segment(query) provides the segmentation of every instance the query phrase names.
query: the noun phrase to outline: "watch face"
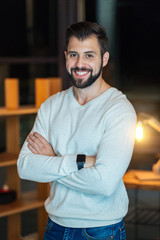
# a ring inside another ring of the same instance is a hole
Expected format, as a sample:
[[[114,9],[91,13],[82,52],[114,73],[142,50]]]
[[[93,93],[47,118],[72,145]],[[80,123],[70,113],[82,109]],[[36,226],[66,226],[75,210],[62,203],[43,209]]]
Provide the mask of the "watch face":
[[[85,162],[86,155],[82,154],[78,154],[77,156],[77,160],[78,164],[80,162],[86,163]]]

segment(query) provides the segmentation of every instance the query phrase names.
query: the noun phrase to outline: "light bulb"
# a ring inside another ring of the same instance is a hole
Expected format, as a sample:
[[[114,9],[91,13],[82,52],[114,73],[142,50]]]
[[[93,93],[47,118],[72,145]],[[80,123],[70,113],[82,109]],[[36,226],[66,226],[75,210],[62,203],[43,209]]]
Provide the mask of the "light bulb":
[[[136,129],[136,137],[137,141],[141,141],[143,138],[143,131],[142,122],[140,121],[138,121]]]

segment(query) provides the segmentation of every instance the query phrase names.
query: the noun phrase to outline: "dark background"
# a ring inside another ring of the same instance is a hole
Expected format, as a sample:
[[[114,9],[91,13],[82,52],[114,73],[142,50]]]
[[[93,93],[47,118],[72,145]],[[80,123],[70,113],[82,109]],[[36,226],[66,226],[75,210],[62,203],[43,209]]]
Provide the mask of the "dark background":
[[[65,46],[64,38],[66,26],[71,23],[75,22],[77,18],[77,0],[35,0],[31,1],[25,0],[6,0],[0,2],[0,107],[4,105],[4,78],[20,78],[20,105],[29,104],[34,104],[34,79],[38,77],[49,77],[60,76],[63,80],[63,89],[69,88],[70,84],[66,74],[63,53]],[[114,43],[110,53],[110,60],[108,65],[104,72],[104,76],[105,80],[125,93],[135,108],[137,114],[142,111],[155,116],[160,121],[160,19],[160,0],[116,0],[115,26],[113,30],[114,34]],[[159,134],[155,130],[148,127],[146,130],[150,136],[140,144],[136,143],[130,167],[131,168],[151,170],[153,164],[157,159],[157,154],[160,148]],[[99,3],[110,4],[111,0],[85,0],[84,16],[87,21],[99,21],[97,11]],[[22,221],[23,235],[36,230],[36,223],[34,222],[36,211],[22,214]],[[32,127],[35,116],[21,117],[21,145]],[[157,207],[157,193],[151,192],[145,193],[141,191],[139,198],[141,204],[144,205]],[[5,151],[5,119],[0,118],[0,152]],[[6,218],[0,218],[0,240],[6,240]],[[5,182],[5,168],[0,168],[0,189]],[[23,188],[27,189],[30,188],[31,183],[22,183]],[[129,191],[130,202],[132,203],[134,191]],[[28,14],[26,5],[32,2],[32,7]],[[27,25],[27,18],[33,24]],[[142,236],[148,231],[142,229]],[[134,234],[131,234],[128,240],[131,240]],[[151,235],[148,234],[148,239],[151,240]],[[159,232],[156,239],[160,239]],[[156,233],[156,229],[150,231]],[[24,220],[27,219],[27,224]]]

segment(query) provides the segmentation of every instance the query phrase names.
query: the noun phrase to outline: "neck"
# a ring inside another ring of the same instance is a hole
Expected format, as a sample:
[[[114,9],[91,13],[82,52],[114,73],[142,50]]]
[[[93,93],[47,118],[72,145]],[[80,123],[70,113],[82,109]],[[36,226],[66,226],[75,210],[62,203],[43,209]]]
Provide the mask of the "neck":
[[[106,83],[102,78],[101,81],[96,81],[95,83],[88,87],[83,89],[79,88],[73,87],[73,93],[75,98],[80,105],[84,105],[88,102],[97,97],[103,93],[111,87],[111,86]]]

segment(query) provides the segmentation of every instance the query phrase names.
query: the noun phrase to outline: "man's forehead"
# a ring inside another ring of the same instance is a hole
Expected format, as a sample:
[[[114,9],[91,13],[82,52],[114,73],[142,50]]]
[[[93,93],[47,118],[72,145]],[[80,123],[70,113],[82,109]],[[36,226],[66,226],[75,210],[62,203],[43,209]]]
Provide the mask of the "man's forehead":
[[[100,50],[100,48],[97,37],[94,35],[92,35],[82,40],[77,38],[78,37],[72,36],[70,39],[68,45],[68,51],[72,51],[73,49],[73,51],[77,49],[82,50],[82,47],[84,51],[94,51],[96,52]]]

